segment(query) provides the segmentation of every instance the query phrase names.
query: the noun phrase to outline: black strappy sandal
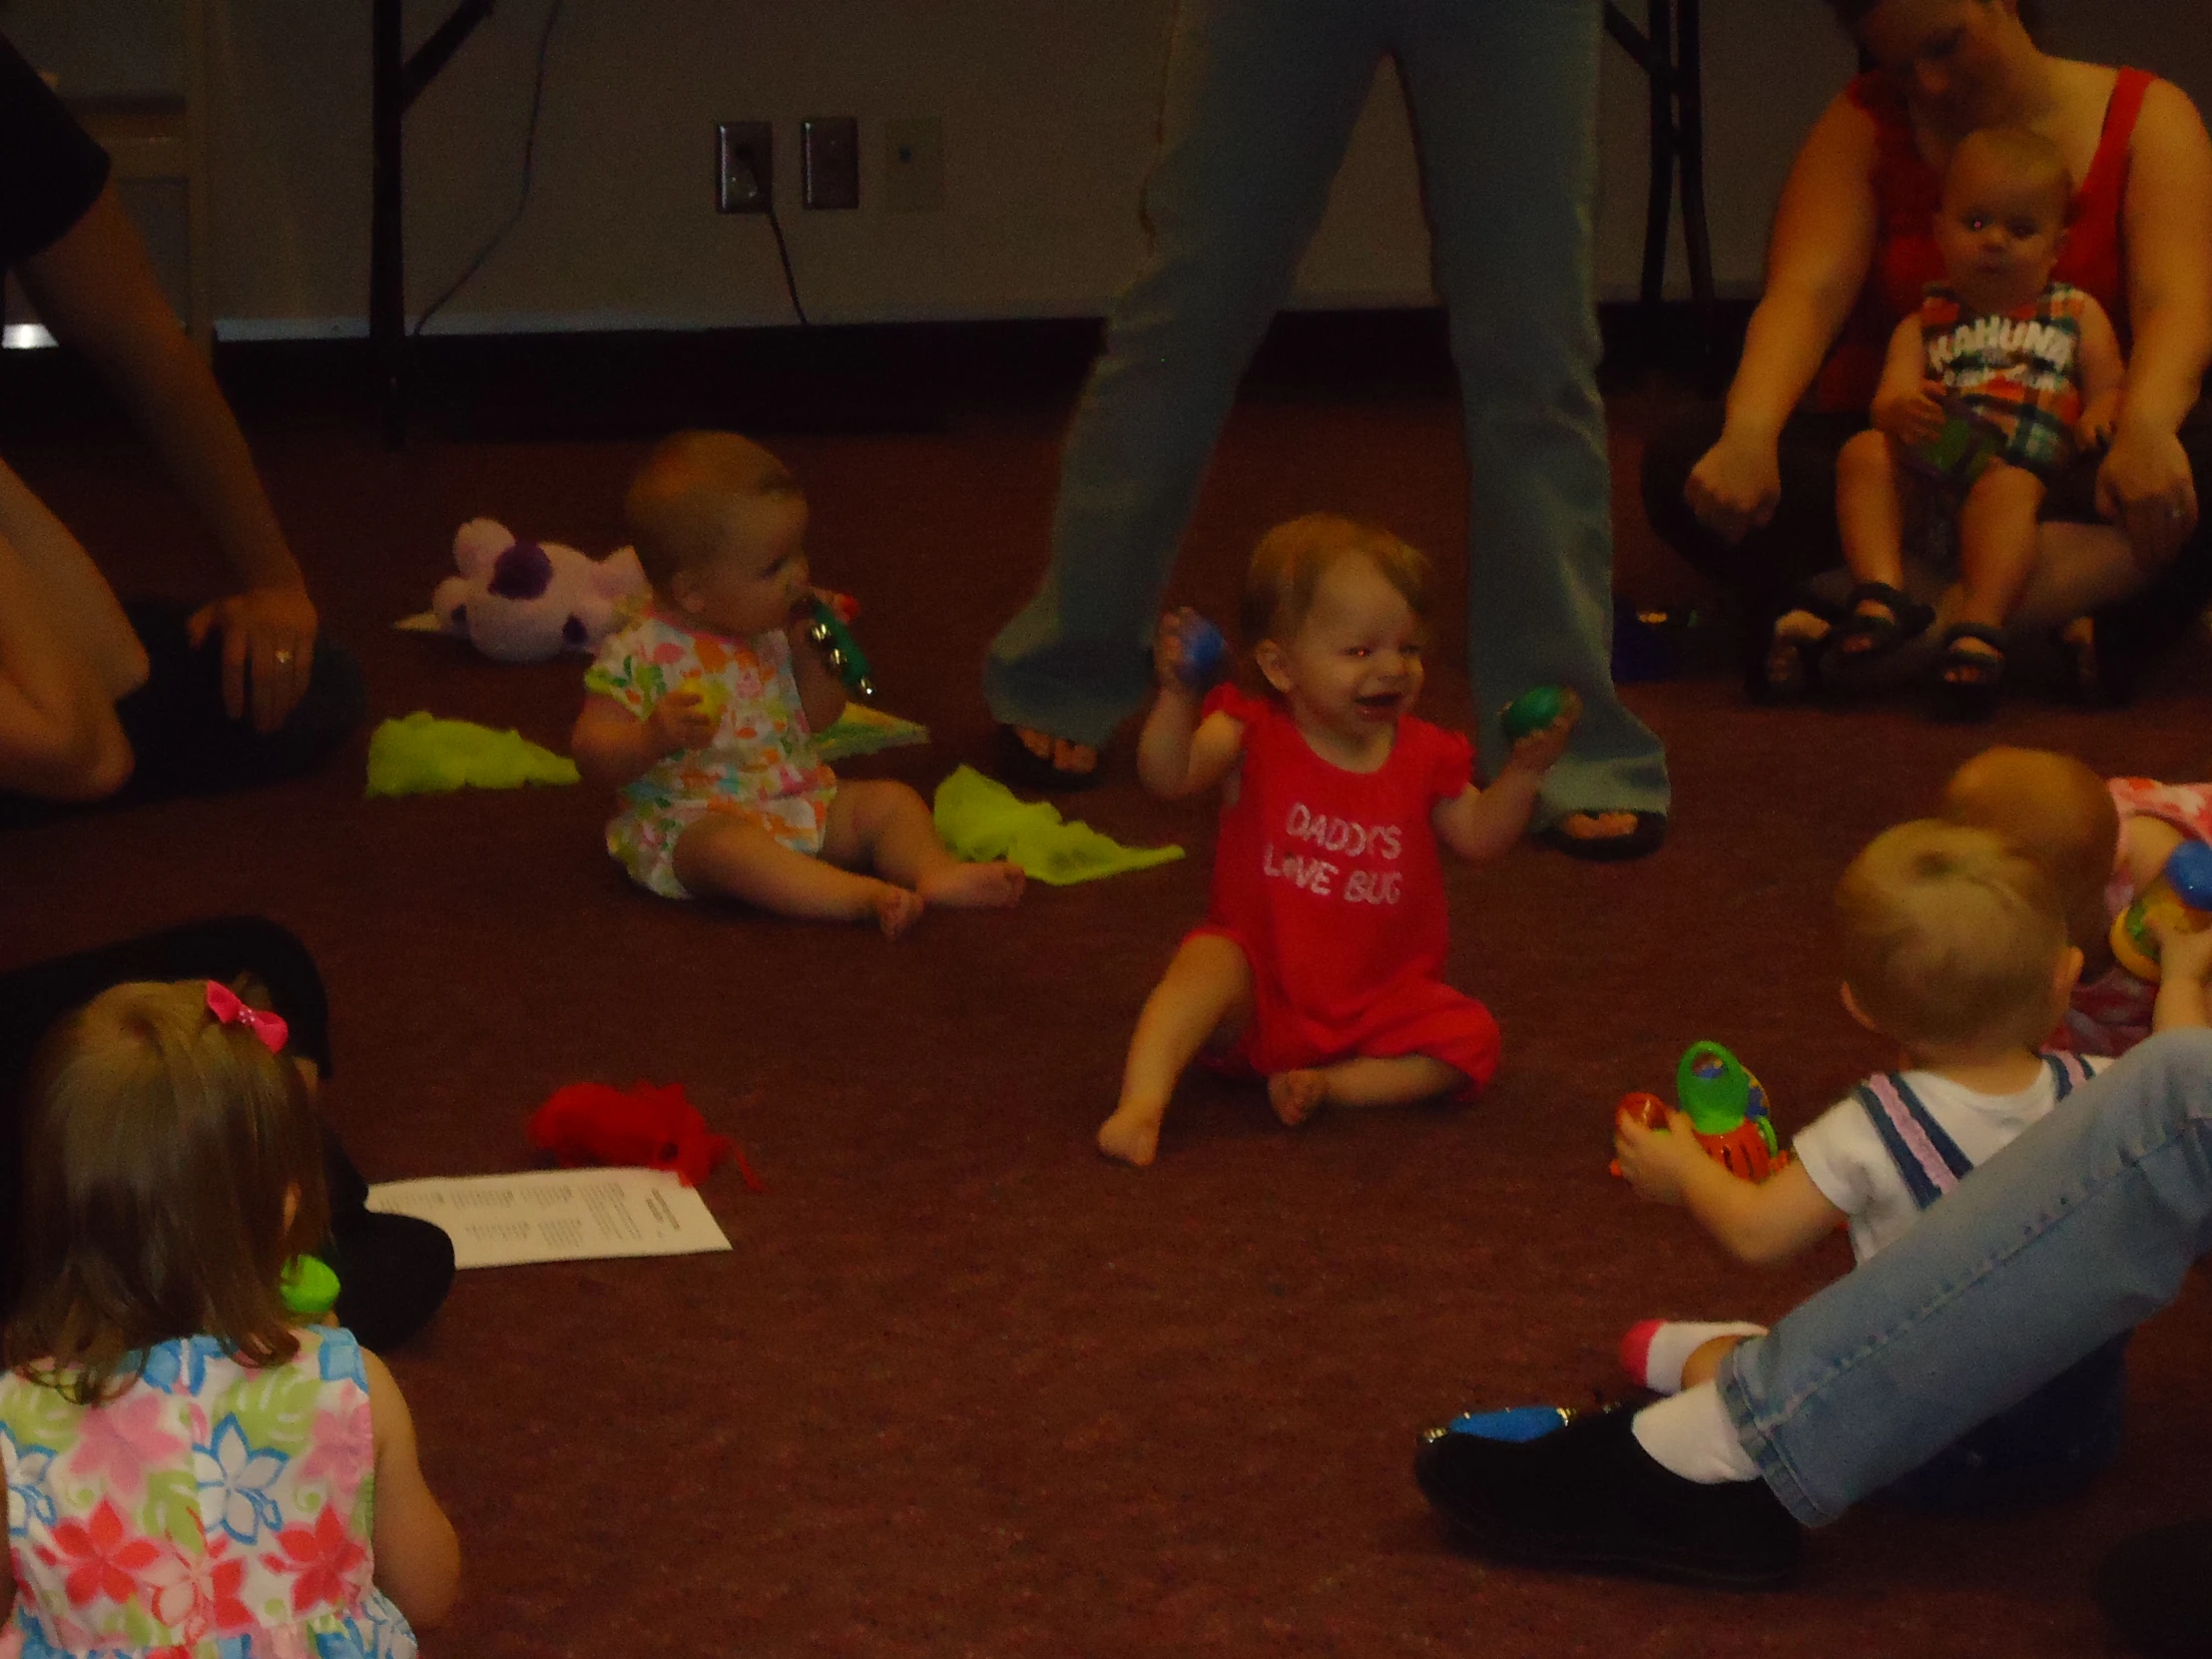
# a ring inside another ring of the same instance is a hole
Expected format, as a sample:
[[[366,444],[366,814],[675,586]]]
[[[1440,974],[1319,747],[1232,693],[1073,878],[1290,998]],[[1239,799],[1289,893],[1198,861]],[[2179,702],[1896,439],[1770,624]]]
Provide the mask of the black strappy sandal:
[[[1828,648],[1825,655],[1833,665],[1847,672],[1879,662],[1923,634],[1935,620],[1935,610],[1890,583],[1863,582],[1854,587],[1846,602],[1845,615],[1827,635]],[[1880,604],[1891,613],[1887,616],[1863,614],[1858,607],[1868,603]]]
[[[1976,623],[1957,623],[1946,629],[1942,636],[1943,653],[1937,662],[1932,687],[1934,713],[1937,719],[1956,722],[1986,721],[1994,712],[2005,670],[2004,636],[1998,629]],[[1961,642],[1970,639],[1991,648],[1986,652],[1964,649]]]

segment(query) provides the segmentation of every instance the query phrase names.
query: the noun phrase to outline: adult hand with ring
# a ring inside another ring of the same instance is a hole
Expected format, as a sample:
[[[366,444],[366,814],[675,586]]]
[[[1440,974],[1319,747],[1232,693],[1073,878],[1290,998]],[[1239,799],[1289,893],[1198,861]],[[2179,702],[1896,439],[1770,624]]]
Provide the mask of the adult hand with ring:
[[[226,711],[232,719],[247,718],[250,691],[255,730],[267,734],[280,727],[306,690],[311,674],[319,617],[302,586],[259,587],[210,603],[191,618],[189,634],[196,649],[212,631],[220,630],[223,642],[222,676]]]
[[[2175,433],[2122,424],[2097,472],[2096,499],[2098,510],[2127,536],[2137,564],[2152,570],[2167,562],[2196,529],[2197,503],[2189,456]]]

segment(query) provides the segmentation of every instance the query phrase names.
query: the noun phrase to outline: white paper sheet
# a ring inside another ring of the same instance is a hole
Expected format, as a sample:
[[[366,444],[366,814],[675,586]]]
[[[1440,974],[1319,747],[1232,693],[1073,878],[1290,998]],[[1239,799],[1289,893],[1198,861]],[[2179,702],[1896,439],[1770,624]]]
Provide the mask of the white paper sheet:
[[[462,1269],[557,1261],[654,1256],[730,1251],[732,1246],[695,1189],[685,1187],[674,1172],[639,1168],[594,1168],[473,1177],[420,1179],[371,1186],[367,1200],[369,1210],[415,1216],[438,1225],[453,1238],[457,1266]]]

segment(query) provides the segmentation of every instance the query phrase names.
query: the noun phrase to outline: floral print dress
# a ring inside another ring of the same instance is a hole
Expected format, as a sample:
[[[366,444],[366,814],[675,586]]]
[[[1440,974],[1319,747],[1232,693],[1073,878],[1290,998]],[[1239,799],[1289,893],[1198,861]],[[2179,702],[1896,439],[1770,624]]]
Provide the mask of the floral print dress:
[[[710,744],[666,757],[621,791],[622,809],[606,828],[606,848],[639,884],[666,897],[690,897],[672,868],[674,845],[686,830],[711,812],[755,824],[786,845],[812,856],[821,850],[835,775],[817,756],[792,668],[789,638],[779,629],[740,639],[701,631],[655,611],[604,641],[584,683],[589,693],[613,698],[641,721],[673,690],[696,690],[720,724]]]
[[[300,1332],[300,1351],[289,1364],[249,1369],[207,1338],[173,1341],[147,1351],[143,1375],[99,1406],[81,1406],[17,1372],[0,1376],[0,1458],[7,1484],[8,1542],[17,1589],[14,1616],[0,1632],[1,1659],[413,1659],[416,1641],[400,1611],[372,1583],[373,1446],[366,1377],[359,1345],[342,1329]]]
[[[2150,1035],[2158,986],[2138,978],[2116,960],[2097,980],[2076,986],[2063,1025],[2063,1036],[2077,1053],[2119,1056]],[[2125,827],[2132,818],[2151,817],[2170,824],[2186,837],[2212,843],[2212,784],[2172,785],[2133,776],[2106,780],[2123,828],[2105,892],[2106,914],[2115,920],[2138,896],[2127,860]]]

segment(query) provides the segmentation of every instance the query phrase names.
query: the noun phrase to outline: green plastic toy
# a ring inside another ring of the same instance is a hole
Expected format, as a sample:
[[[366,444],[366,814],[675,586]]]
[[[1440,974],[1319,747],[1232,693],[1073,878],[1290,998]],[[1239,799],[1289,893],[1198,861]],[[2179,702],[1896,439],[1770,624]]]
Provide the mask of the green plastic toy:
[[[1730,1050],[1715,1041],[1700,1041],[1690,1046],[1679,1061],[1676,1082],[1678,1103],[1700,1134],[1724,1134],[1740,1125],[1750,1113],[1752,1077]]]
[[[2114,920],[2109,932],[2109,944],[2119,965],[2148,983],[2159,983],[2161,942],[2152,919],[2161,915],[2179,931],[2194,932],[2212,924],[2212,845],[2187,839],[2172,848],[2159,873]]]
[[[340,1293],[340,1283],[337,1275],[328,1265],[313,1255],[301,1254],[287,1263],[279,1281],[280,1298],[289,1313],[304,1320],[320,1319],[331,1311]]]
[[[1728,1170],[1754,1182],[1762,1181],[1789,1161],[1780,1147],[1764,1087],[1723,1044],[1700,1040],[1686,1050],[1677,1068],[1677,1100],[1705,1149]]]
[[[1907,462],[1922,473],[1962,485],[1975,481],[1991,461],[2001,457],[2007,445],[2006,432],[1953,393],[1942,398],[1943,423],[1930,440],[1905,448]]]
[[[1501,715],[1502,732],[1509,742],[1516,742],[1553,724],[1565,709],[1567,694],[1564,687],[1553,685],[1541,685],[1524,692],[1505,707]]]

